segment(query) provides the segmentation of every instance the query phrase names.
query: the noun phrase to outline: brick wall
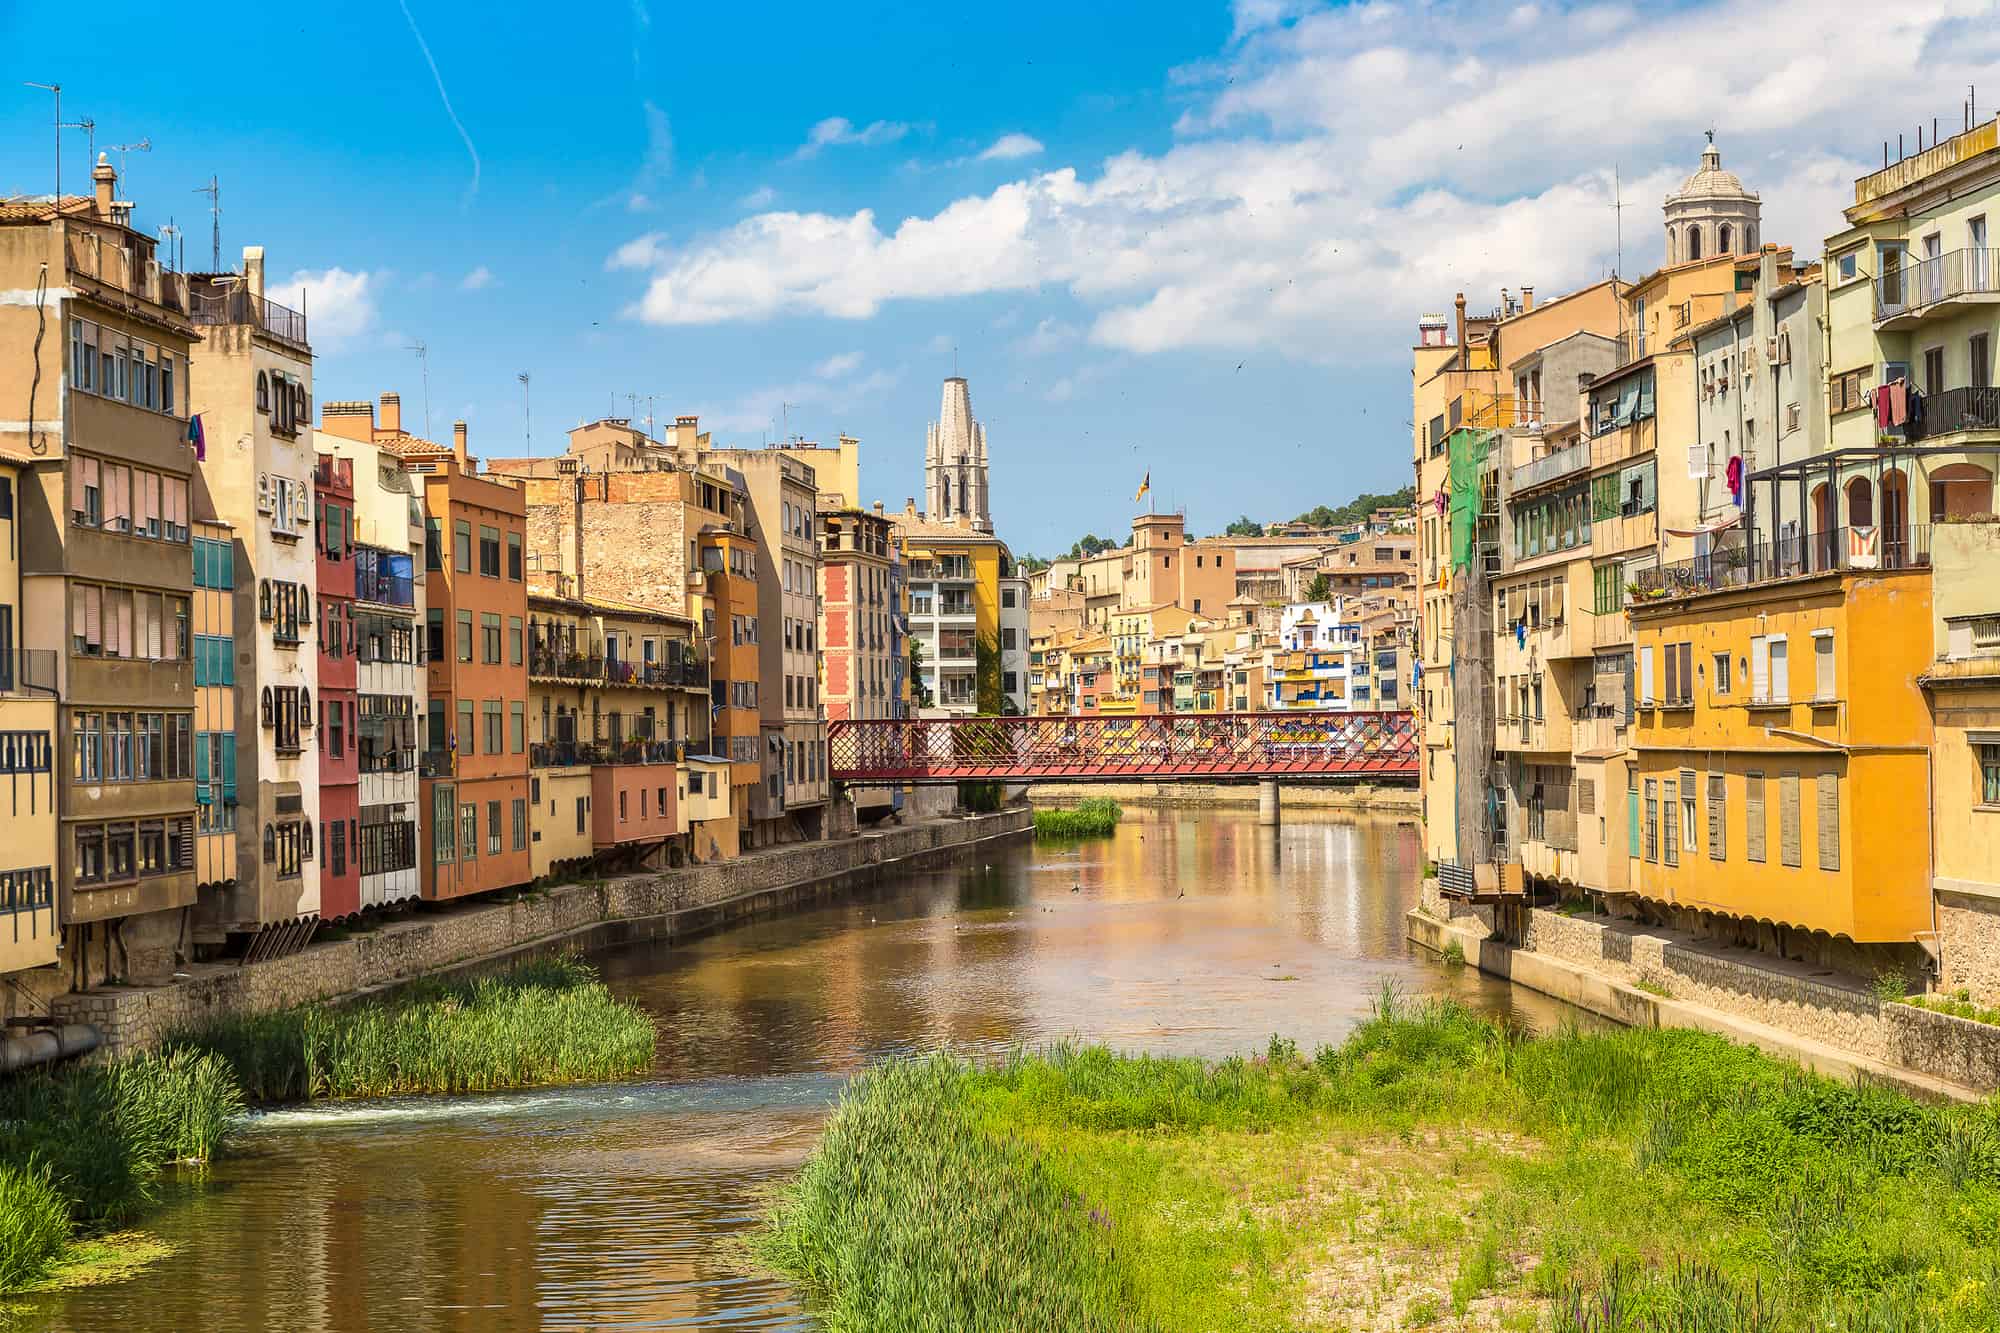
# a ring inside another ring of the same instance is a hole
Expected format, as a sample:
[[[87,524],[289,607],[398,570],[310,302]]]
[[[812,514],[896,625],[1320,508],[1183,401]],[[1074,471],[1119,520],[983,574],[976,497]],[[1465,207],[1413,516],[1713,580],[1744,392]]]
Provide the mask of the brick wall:
[[[564,885],[501,902],[471,903],[434,911],[339,941],[317,944],[287,958],[245,966],[211,964],[180,983],[144,988],[116,988],[56,997],[49,1009],[58,1022],[91,1022],[103,1032],[107,1054],[143,1048],[176,1027],[214,1017],[268,1011],[299,1004],[340,1000],[511,952],[556,944],[588,949],[641,939],[688,937],[757,914],[815,900],[883,875],[948,860],[985,839],[1015,837],[1032,827],[1029,811],[1012,808],[993,815],[927,821],[835,841],[787,845],[728,861],[583,885]]]

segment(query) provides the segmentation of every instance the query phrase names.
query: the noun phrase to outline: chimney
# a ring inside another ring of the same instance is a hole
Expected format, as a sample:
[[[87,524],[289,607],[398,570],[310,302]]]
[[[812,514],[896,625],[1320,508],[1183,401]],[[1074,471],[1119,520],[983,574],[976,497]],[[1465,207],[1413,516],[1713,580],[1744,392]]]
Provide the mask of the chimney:
[[[461,419],[453,422],[453,440],[452,451],[462,468],[467,463],[467,423]]]
[[[572,554],[571,566],[574,580],[574,596],[580,600],[584,595],[584,537],[582,517],[585,484],[583,475],[579,471],[572,480],[571,528]]]
[[[261,302],[265,291],[265,280],[264,249],[260,246],[246,246],[243,251],[244,285],[253,298]]]
[[[403,433],[400,406],[400,394],[393,392],[385,392],[380,395],[381,419],[381,430],[390,435],[399,435]]]
[[[1533,311],[1534,305],[1534,287],[1524,285],[1521,290],[1521,303],[1523,312]]]
[[[1466,299],[1463,292],[1458,292],[1455,299],[1456,321],[1456,344],[1462,353],[1466,347]]]
[[[91,176],[95,186],[95,209],[99,218],[108,220],[112,218],[116,190],[117,172],[108,162],[108,153],[100,152]]]
[[[883,516],[885,512],[883,501],[878,500],[873,503],[873,513],[878,516]]]
[[[375,405],[366,401],[342,401],[323,402],[320,429],[330,434],[363,442],[371,442],[374,437]]]

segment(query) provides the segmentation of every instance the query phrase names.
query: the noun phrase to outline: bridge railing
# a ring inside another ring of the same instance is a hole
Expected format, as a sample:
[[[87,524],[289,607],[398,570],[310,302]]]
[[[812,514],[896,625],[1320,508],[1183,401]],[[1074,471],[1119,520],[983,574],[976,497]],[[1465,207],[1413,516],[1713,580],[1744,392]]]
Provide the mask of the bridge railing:
[[[980,717],[921,720],[846,720],[829,723],[829,758],[832,777],[847,782],[1146,778],[1151,777],[1246,777],[1288,775],[1415,778],[1419,745],[1410,713],[1402,711],[1350,712],[1289,712],[1113,716]]]

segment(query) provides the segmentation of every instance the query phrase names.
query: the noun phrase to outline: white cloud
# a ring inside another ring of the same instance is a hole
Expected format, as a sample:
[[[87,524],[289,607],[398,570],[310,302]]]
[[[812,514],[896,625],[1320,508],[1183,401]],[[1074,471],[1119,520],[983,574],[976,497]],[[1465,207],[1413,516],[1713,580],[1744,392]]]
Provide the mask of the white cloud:
[[[983,161],[1011,160],[1038,155],[1044,151],[1044,145],[1038,140],[1024,133],[1015,132],[1003,135],[977,156]]]
[[[379,276],[365,271],[350,271],[337,266],[318,271],[298,270],[271,292],[274,298],[287,302],[301,300],[308,319],[308,333],[315,345],[335,344],[369,331],[379,314],[374,297]]]
[[[901,371],[876,370],[859,377],[829,379],[818,377],[757,389],[722,404],[698,404],[698,414],[718,431],[769,432],[774,439],[789,425],[791,431],[813,437],[816,421],[839,430],[840,422],[825,423],[828,415],[856,410],[894,387],[900,381]]]
[[[494,284],[496,280],[488,266],[479,265],[466,274],[459,284],[461,290],[470,291],[482,290]]]
[[[1082,331],[1067,322],[1053,317],[1042,319],[1031,333],[1013,343],[1014,351],[1027,356],[1042,356],[1047,355],[1074,342],[1082,336]]]
[[[795,153],[796,158],[811,158],[825,147],[850,145],[873,146],[899,141],[910,132],[911,126],[904,123],[878,120],[860,128],[844,117],[829,117],[818,122],[810,129],[806,142]]]
[[[1664,11],[1541,1],[1514,7],[1511,23],[1468,23],[1463,6],[1238,0],[1233,41],[1209,61],[1178,71],[1181,141],[1159,152],[1126,151],[1097,164],[1054,165],[910,217],[800,210],[760,212],[719,231],[670,241],[656,233],[626,244],[613,261],[644,276],[630,313],[666,326],[806,316],[866,320],[888,303],[1060,290],[1086,310],[1082,333],[1092,344],[1132,351],[1271,348],[1304,359],[1383,358],[1407,342],[1414,318],[1464,290],[1476,307],[1491,306],[1502,288],[1533,284],[1546,297],[1604,276],[1618,260],[1612,173],[1623,186],[1623,271],[1636,276],[1661,260],[1660,200],[1697,164],[1704,128],[1716,127],[1726,164],[1764,197],[1763,237],[1815,253],[1884,134],[1951,109],[1938,92],[1971,83],[2000,50],[1986,23],[1991,0],[1918,0],[1880,17],[1867,79],[1851,78],[1835,55],[1811,43],[1771,46],[1768,32],[1823,30],[1825,0],[1716,0]],[[866,133],[841,120],[816,142],[854,142]],[[1598,108],[1615,87],[1617,114]]]
[[[833,379],[846,376],[859,367],[863,359],[862,352],[854,351],[831,356],[817,365],[813,373],[821,379]]]
[[[614,252],[607,262],[607,269],[641,269],[650,267],[664,260],[669,253],[665,243],[665,232],[648,232],[623,244]]]
[[[738,202],[739,207],[751,211],[761,210],[769,207],[777,198],[777,191],[767,184],[758,187],[742,197]]]

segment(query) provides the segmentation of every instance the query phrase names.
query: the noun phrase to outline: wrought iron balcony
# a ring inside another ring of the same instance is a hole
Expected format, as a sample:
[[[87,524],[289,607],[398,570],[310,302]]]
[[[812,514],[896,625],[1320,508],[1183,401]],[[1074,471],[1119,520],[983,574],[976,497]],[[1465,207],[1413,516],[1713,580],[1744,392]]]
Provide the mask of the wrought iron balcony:
[[[2000,249],[1966,248],[1906,263],[1874,278],[1876,327],[1886,330],[1911,326],[1933,313],[1947,313],[1956,306],[2000,301]]]
[[[1846,570],[1890,570],[1927,568],[1930,563],[1930,530],[1929,526],[1835,528],[1826,531],[1728,546],[1706,555],[1638,572],[1628,593],[1629,606],[1642,606],[1653,601],[1681,598],[1807,575]]]

